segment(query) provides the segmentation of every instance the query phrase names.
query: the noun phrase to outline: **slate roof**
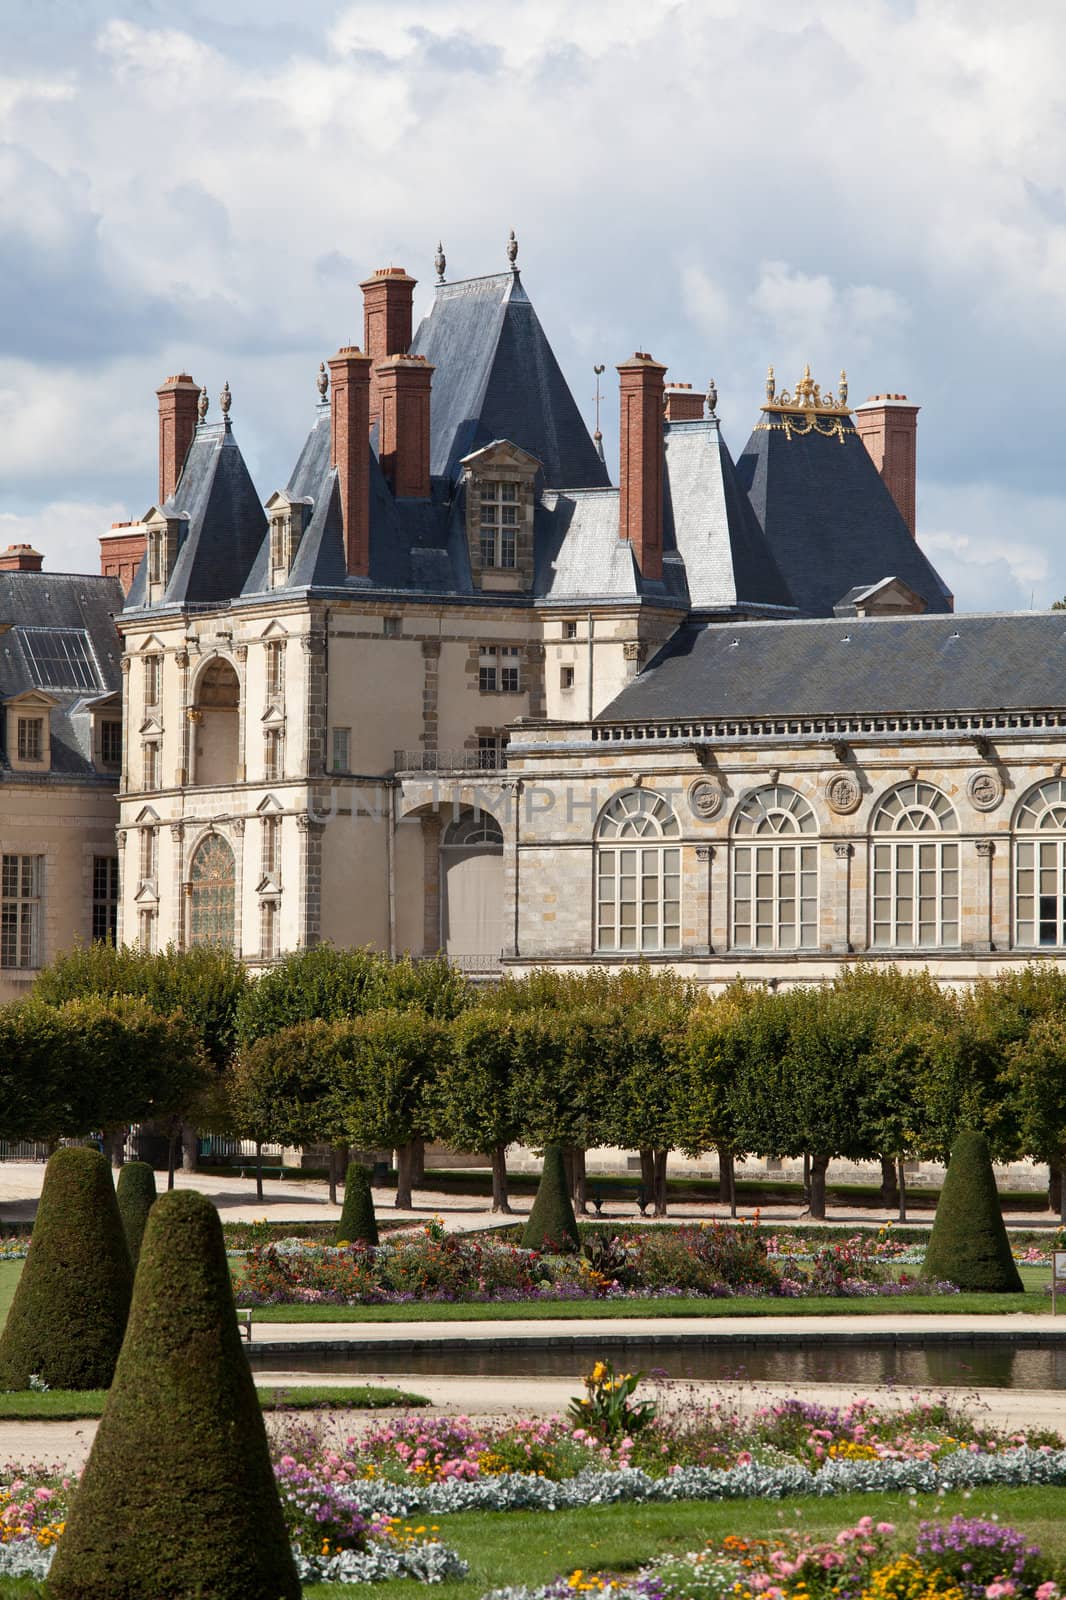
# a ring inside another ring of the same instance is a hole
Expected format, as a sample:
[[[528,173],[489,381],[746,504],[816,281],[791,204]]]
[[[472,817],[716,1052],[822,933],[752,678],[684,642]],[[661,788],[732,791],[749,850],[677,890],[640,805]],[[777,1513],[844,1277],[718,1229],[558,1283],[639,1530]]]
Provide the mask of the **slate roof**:
[[[730,717],[788,717],[1016,710],[1066,707],[1066,615],[1054,611],[1009,614],[935,615],[837,620],[684,624],[632,682],[599,714],[597,721],[636,721]]]
[[[224,604],[240,593],[261,546],[268,523],[264,509],[228,422],[197,425],[175,492],[161,509],[167,516],[182,518],[185,527],[174,568],[161,603],[164,607],[215,602]],[[126,601],[127,611],[146,605],[146,560],[142,560]]]
[[[517,271],[438,285],[433,307],[414,335],[410,351],[434,364],[431,407],[431,474],[455,482],[461,458],[495,439],[511,439],[542,462],[544,484],[559,489],[605,486],[610,480]]]
[[[13,571],[0,573],[0,624],[14,624],[0,636],[0,700],[5,701],[31,690],[39,690],[57,702],[50,714],[51,773],[28,776],[31,782],[54,782],[75,778],[118,786],[115,773],[97,773],[92,763],[91,709],[94,702],[119,690],[122,647],[112,616],[122,610],[123,596],[119,580],[102,576]],[[90,643],[89,657],[96,682],[92,687],[40,684],[32,668],[22,629],[30,628],[86,630]],[[12,774],[4,747],[7,717],[0,718],[0,777],[25,782],[25,773]]]
[[[764,414],[762,422],[756,426],[736,467],[740,482],[749,495],[771,551],[801,613],[828,617],[849,590],[874,584],[889,575],[896,576],[920,595],[929,611],[948,612],[953,608],[950,592],[916,543],[851,421],[841,418],[841,436],[786,431],[776,414]]]

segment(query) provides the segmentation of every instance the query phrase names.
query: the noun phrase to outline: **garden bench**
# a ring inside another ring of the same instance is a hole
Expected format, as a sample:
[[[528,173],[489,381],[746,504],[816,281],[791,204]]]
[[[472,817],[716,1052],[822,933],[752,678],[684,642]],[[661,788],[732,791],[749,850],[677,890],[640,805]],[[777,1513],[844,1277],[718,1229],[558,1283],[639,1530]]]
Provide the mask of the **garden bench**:
[[[264,1166],[261,1170],[263,1179],[274,1178],[281,1180],[284,1176],[284,1168],[280,1166]],[[241,1167],[240,1174],[241,1179],[255,1178],[258,1174],[255,1167],[250,1168]]]
[[[644,1185],[639,1185],[635,1192],[629,1193],[624,1191],[619,1193],[617,1197],[620,1200],[632,1199],[635,1203],[641,1216],[646,1215],[649,1203],[646,1196]],[[601,1215],[604,1202],[604,1197],[600,1191],[593,1189],[590,1194],[591,1203],[597,1216]]]
[[[242,1312],[238,1312],[238,1323],[240,1336],[250,1345],[252,1341],[252,1313],[250,1309]]]

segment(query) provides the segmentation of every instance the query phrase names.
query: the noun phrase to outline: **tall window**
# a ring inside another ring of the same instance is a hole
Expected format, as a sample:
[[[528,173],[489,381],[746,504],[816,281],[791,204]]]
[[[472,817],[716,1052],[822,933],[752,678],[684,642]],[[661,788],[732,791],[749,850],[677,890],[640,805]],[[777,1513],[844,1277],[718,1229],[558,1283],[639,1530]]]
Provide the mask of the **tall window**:
[[[1019,946],[1061,947],[1066,945],[1066,780],[1058,779],[1045,782],[1026,794],[1015,817],[1015,943]]]
[[[92,937],[93,941],[104,941],[115,944],[117,935],[118,875],[118,861],[116,857],[96,856],[93,860]]]
[[[517,693],[521,691],[521,677],[520,668],[521,652],[518,647],[483,647],[479,654],[479,688],[481,692]]]
[[[153,791],[159,788],[160,760],[159,744],[154,741],[145,741],[142,746],[143,786],[145,790]]]
[[[651,952],[680,948],[680,846],[666,841],[680,838],[679,822],[667,802],[653,792],[641,789],[624,792],[610,801],[602,813],[597,830],[597,949],[604,952]]]
[[[152,907],[142,907],[138,914],[138,931],[140,948],[143,953],[150,954],[155,952],[157,948],[157,937],[158,921],[157,910]]]
[[[283,775],[283,731],[279,728],[270,728],[265,731],[264,740],[264,776],[267,781],[279,780]]]
[[[280,953],[280,928],[279,903],[276,898],[263,898],[260,902],[260,951],[262,959],[275,959]]]
[[[351,730],[347,727],[333,727],[332,736],[331,771],[336,772],[348,772],[350,768],[350,748]]]
[[[142,882],[155,879],[157,870],[157,830],[152,827],[146,827],[141,830],[140,847],[140,877]]]
[[[4,854],[0,871],[0,968],[37,968],[40,964],[41,928],[41,897],[43,870],[43,856]]]
[[[100,746],[100,759],[103,766],[116,767],[121,764],[122,748],[122,723],[116,719],[103,719],[101,723]]]
[[[735,948],[773,951],[816,947],[818,936],[818,845],[811,838],[819,831],[813,809],[797,791],[782,785],[772,785],[752,793],[737,810],[733,825],[735,840],[732,852],[732,943]]]
[[[280,863],[279,850],[280,818],[273,816],[264,816],[262,820],[262,838],[261,871],[262,875],[277,875]]]
[[[162,657],[158,654],[152,654],[144,656],[144,701],[146,708],[158,705],[160,698],[162,670]]]
[[[884,948],[928,948],[957,945],[959,937],[959,845],[957,839],[942,836],[958,833],[957,817],[946,795],[928,783],[912,782],[898,787],[882,800],[873,817],[872,872],[873,946]]]
[[[480,529],[481,560],[483,567],[512,568],[516,567],[517,537],[520,514],[520,490],[518,484],[483,482],[480,487],[481,522]]]
[[[44,743],[44,726],[43,719],[39,717],[18,717],[17,722],[17,752],[19,761],[40,763],[43,759]]]
[[[190,866],[190,919],[189,938],[192,945],[219,943],[233,947],[235,936],[235,862],[232,849],[220,835],[212,834],[206,837],[196,849]]]
[[[283,697],[284,687],[284,643],[272,639],[265,646],[266,688],[267,699],[277,701]]]

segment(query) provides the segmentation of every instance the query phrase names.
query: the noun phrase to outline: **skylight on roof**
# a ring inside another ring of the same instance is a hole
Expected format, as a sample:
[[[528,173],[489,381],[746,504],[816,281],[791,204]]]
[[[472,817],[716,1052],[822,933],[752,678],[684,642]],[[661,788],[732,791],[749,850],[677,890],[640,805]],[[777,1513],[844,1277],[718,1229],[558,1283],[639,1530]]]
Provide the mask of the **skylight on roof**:
[[[16,630],[22,644],[31,676],[40,688],[95,690],[101,687],[101,679],[94,659],[87,629],[36,627],[21,627]]]

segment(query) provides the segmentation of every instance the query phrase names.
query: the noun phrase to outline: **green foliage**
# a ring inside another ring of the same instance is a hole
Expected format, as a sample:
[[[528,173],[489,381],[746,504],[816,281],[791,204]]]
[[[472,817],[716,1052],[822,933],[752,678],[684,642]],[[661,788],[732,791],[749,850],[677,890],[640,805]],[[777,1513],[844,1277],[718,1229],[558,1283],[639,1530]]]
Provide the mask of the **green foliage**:
[[[108,1162],[95,1149],[61,1148],[48,1162],[29,1251],[0,1340],[0,1388],[27,1389],[31,1375],[36,1374],[53,1389],[91,1389],[109,1387],[122,1342],[130,1304],[133,1270]]]
[[[60,1013],[48,1007],[16,1003],[0,1006],[0,1136],[12,1139],[37,1138],[46,1140],[77,1131],[72,1126],[71,1096],[82,1090],[70,1081],[65,1054],[67,1031]]]
[[[997,1192],[987,1140],[979,1132],[961,1132],[953,1146],[922,1269],[924,1278],[950,1280],[965,1292],[1018,1293],[1023,1287],[1011,1250]]]
[[[362,1242],[375,1247],[379,1242],[379,1237],[369,1173],[362,1164],[351,1162],[348,1167],[346,1175],[342,1211],[336,1234],[336,1243],[351,1243]]]
[[[338,1061],[339,1127],[345,1140],[363,1149],[390,1149],[431,1133],[425,1100],[447,1046],[447,1033],[443,1026],[420,1012],[379,1010],[360,1018],[334,1024]]]
[[[33,989],[34,999],[53,1006],[75,999],[137,996],[163,1016],[180,1011],[197,1032],[204,1050],[217,1072],[224,1068],[234,1051],[236,1020],[241,997],[251,984],[245,968],[231,950],[223,946],[198,946],[181,952],[173,946],[152,955],[129,946],[117,947],[97,943],[68,952],[42,971]]]
[[[514,1012],[511,1027],[513,1050],[511,1092],[526,1142],[539,1146],[557,1144],[589,1149],[603,1142],[603,1128],[611,1077],[607,1055],[615,1046],[607,1016],[594,1010],[544,1008]]]
[[[116,1191],[118,1207],[134,1271],[138,1263],[143,1235],[149,1212],[157,1197],[154,1171],[150,1165],[141,1161],[126,1162],[120,1171]]]
[[[245,1136],[268,1142],[299,1146],[335,1141],[342,1116],[338,1097],[339,1061],[336,1024],[316,1019],[290,1026],[251,1042],[244,1048],[225,1081],[232,1124]]]
[[[176,1191],[159,1197],[146,1227],[128,1331],[109,1396],[49,1578],[50,1600],[137,1600],[148,1595],[165,1600],[298,1600],[300,1593],[251,1371],[240,1340],[220,1222],[212,1203],[193,1191]]]
[[[543,1170],[534,1203],[522,1234],[522,1246],[527,1249],[543,1250],[546,1246],[562,1250],[579,1248],[580,1240],[566,1176],[562,1150],[558,1144],[550,1144],[545,1148]]]
[[[428,1108],[433,1137],[459,1150],[487,1154],[520,1138],[525,1121],[511,1090],[514,1052],[513,1018],[480,1005],[459,1015],[448,1029],[448,1049],[442,1054],[438,1072],[428,1092]]]
[[[653,1421],[658,1407],[654,1401],[633,1401],[631,1397],[639,1385],[643,1374],[616,1374],[610,1361],[598,1361],[584,1381],[585,1396],[570,1401],[567,1412],[573,1421],[605,1441],[612,1443],[626,1436],[631,1437]]]
[[[1034,1022],[1025,1037],[1010,1044],[1007,1049],[1006,1079],[1012,1090],[1022,1150],[1034,1159],[1060,1166],[1066,1161],[1066,1018],[1047,1016]]]

